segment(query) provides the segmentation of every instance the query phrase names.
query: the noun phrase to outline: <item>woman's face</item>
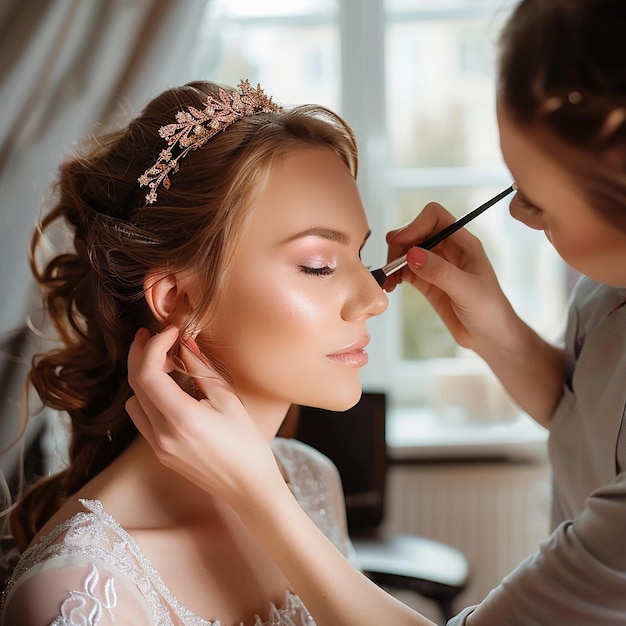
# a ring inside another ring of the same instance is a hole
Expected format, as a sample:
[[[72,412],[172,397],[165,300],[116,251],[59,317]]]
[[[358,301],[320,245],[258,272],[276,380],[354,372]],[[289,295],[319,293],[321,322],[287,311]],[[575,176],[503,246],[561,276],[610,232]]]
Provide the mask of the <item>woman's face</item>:
[[[225,297],[216,321],[203,333],[216,347],[212,352],[234,375],[237,392],[248,409],[252,412],[280,407],[283,412],[290,403],[316,406],[343,411],[358,401],[361,392],[359,369],[367,363],[366,346],[369,340],[366,322],[370,317],[381,314],[387,307],[387,297],[360,259],[360,252],[370,232],[355,181],[343,161],[329,149],[303,148],[292,152],[272,170],[262,188],[254,194],[250,210],[227,282]]]
[[[589,205],[585,197],[576,186],[575,177],[537,144],[530,133],[516,124],[501,101],[497,108],[501,147],[504,159],[518,187],[518,191],[511,202],[510,211],[512,216],[532,228],[544,231],[546,236],[566,263],[581,273],[597,281],[616,286],[626,286],[626,233],[605,219]]]

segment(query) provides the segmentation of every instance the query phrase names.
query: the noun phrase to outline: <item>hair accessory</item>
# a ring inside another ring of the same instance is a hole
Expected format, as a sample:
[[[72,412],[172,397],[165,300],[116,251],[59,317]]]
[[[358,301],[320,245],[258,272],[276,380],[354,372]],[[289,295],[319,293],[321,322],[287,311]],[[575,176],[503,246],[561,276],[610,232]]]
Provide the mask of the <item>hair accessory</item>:
[[[573,91],[568,94],[567,99],[570,104],[577,104],[581,103],[582,99],[582,96],[580,92],[576,91]]]
[[[583,94],[578,91],[570,91],[565,97],[555,96],[551,96],[544,101],[540,109],[543,114],[548,115],[560,110],[569,105],[576,107],[584,107],[587,114],[599,117],[601,113],[604,117],[604,121],[601,126],[597,138],[599,142],[605,142],[609,140],[626,121],[626,107],[623,106],[613,107],[614,103],[612,99],[602,94]],[[608,109],[608,113],[604,112]]]
[[[176,122],[159,128],[159,135],[167,141],[168,147],[162,150],[156,163],[148,169],[138,179],[140,186],[148,186],[150,190],[146,196],[146,203],[151,204],[157,201],[157,188],[161,185],[166,189],[170,188],[170,176],[178,171],[180,162],[188,153],[201,147],[212,137],[242,118],[265,112],[281,112],[283,107],[271,101],[258,84],[254,89],[247,80],[242,80],[237,87],[238,91],[230,93],[223,89],[219,89],[219,99],[209,94],[204,110],[200,111],[194,107],[190,107],[185,111],[179,111],[176,115]],[[174,157],[172,151],[177,146],[181,151]]]
[[[557,96],[553,96],[545,100],[541,108],[544,113],[548,114],[563,108],[567,104],[576,105],[581,103],[583,98],[581,93],[577,91],[568,92],[565,97]]]
[[[97,216],[104,230],[113,231],[116,235],[150,245],[158,245],[162,242],[142,231],[137,227],[125,221],[99,212]]]
[[[158,245],[160,242],[154,238],[144,235],[132,229],[132,226],[127,228],[124,224],[116,223],[112,225],[116,232],[122,236],[136,241],[150,245]]]
[[[601,130],[601,140],[607,140],[613,136],[616,131],[622,126],[626,120],[626,108],[615,108],[608,114]]]

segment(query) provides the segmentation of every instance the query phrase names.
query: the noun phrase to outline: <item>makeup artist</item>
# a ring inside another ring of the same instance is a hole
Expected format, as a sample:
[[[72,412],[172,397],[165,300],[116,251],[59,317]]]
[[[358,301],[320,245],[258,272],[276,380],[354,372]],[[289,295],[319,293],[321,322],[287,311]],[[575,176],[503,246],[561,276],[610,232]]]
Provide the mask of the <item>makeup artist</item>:
[[[551,535],[477,606],[465,609],[448,626],[614,626],[626,624],[626,428],[623,423],[626,400],[626,36],[626,13],[623,0],[522,0],[513,12],[501,36],[497,106],[502,152],[518,189],[511,203],[512,216],[543,232],[565,261],[584,276],[572,296],[564,348],[548,344],[518,317],[503,294],[480,242],[463,229],[429,252],[412,246],[452,223],[453,217],[440,205],[430,204],[409,226],[389,234],[389,261],[407,252],[408,266],[388,279],[385,288],[391,291],[399,279],[422,290],[460,344],[476,351],[488,363],[520,406],[550,430],[550,455],[554,470],[554,496]],[[133,418],[160,455],[160,437],[167,436],[167,462],[208,491],[227,497],[252,534],[265,546],[321,624],[330,626],[423,624],[421,617],[367,582],[299,512],[292,497],[281,488],[278,472],[235,462],[244,456],[219,453],[229,438],[229,420],[204,408],[191,415],[177,409],[175,397],[165,398],[157,392],[165,374],[157,367],[164,357],[162,341],[144,338],[133,346],[130,367],[141,374],[142,412],[130,406]],[[192,455],[184,433],[199,435],[197,424],[202,419],[203,454]],[[272,490],[273,498],[262,498],[261,491]],[[251,447],[243,437],[241,448]]]

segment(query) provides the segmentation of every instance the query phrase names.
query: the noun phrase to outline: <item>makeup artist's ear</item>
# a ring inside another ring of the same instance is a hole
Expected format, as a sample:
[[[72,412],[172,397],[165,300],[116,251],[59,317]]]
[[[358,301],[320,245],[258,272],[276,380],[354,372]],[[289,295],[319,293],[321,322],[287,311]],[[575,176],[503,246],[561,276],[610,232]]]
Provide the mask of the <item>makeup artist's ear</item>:
[[[178,273],[172,273],[166,274],[157,273],[146,276],[144,280],[144,292],[146,301],[157,321],[164,326],[179,324],[183,316],[190,311],[190,303],[183,275]]]

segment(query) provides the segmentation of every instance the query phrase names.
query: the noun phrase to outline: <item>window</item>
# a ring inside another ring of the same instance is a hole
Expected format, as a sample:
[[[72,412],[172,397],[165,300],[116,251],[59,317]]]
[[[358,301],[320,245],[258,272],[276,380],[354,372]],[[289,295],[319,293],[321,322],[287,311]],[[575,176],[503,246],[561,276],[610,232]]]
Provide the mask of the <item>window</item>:
[[[322,0],[215,0],[209,2],[194,59],[193,76],[233,84],[243,77],[261,85],[283,103],[318,102],[338,111],[355,129],[361,152],[359,185],[373,235],[364,252],[364,262],[379,268],[386,260],[385,232],[412,219],[428,201],[438,201],[460,217],[512,183],[500,156],[494,106],[495,46],[500,27],[514,0]],[[459,348],[424,298],[413,288],[403,287],[391,294],[389,312],[371,323],[370,363],[363,373],[364,386],[388,391],[393,405],[433,408],[453,421],[510,419],[511,407],[482,362],[473,354]],[[504,289],[522,318],[545,336],[556,339],[560,333],[566,297],[565,267],[542,235],[528,229],[509,217],[506,199],[473,222],[469,228],[482,239]]]

